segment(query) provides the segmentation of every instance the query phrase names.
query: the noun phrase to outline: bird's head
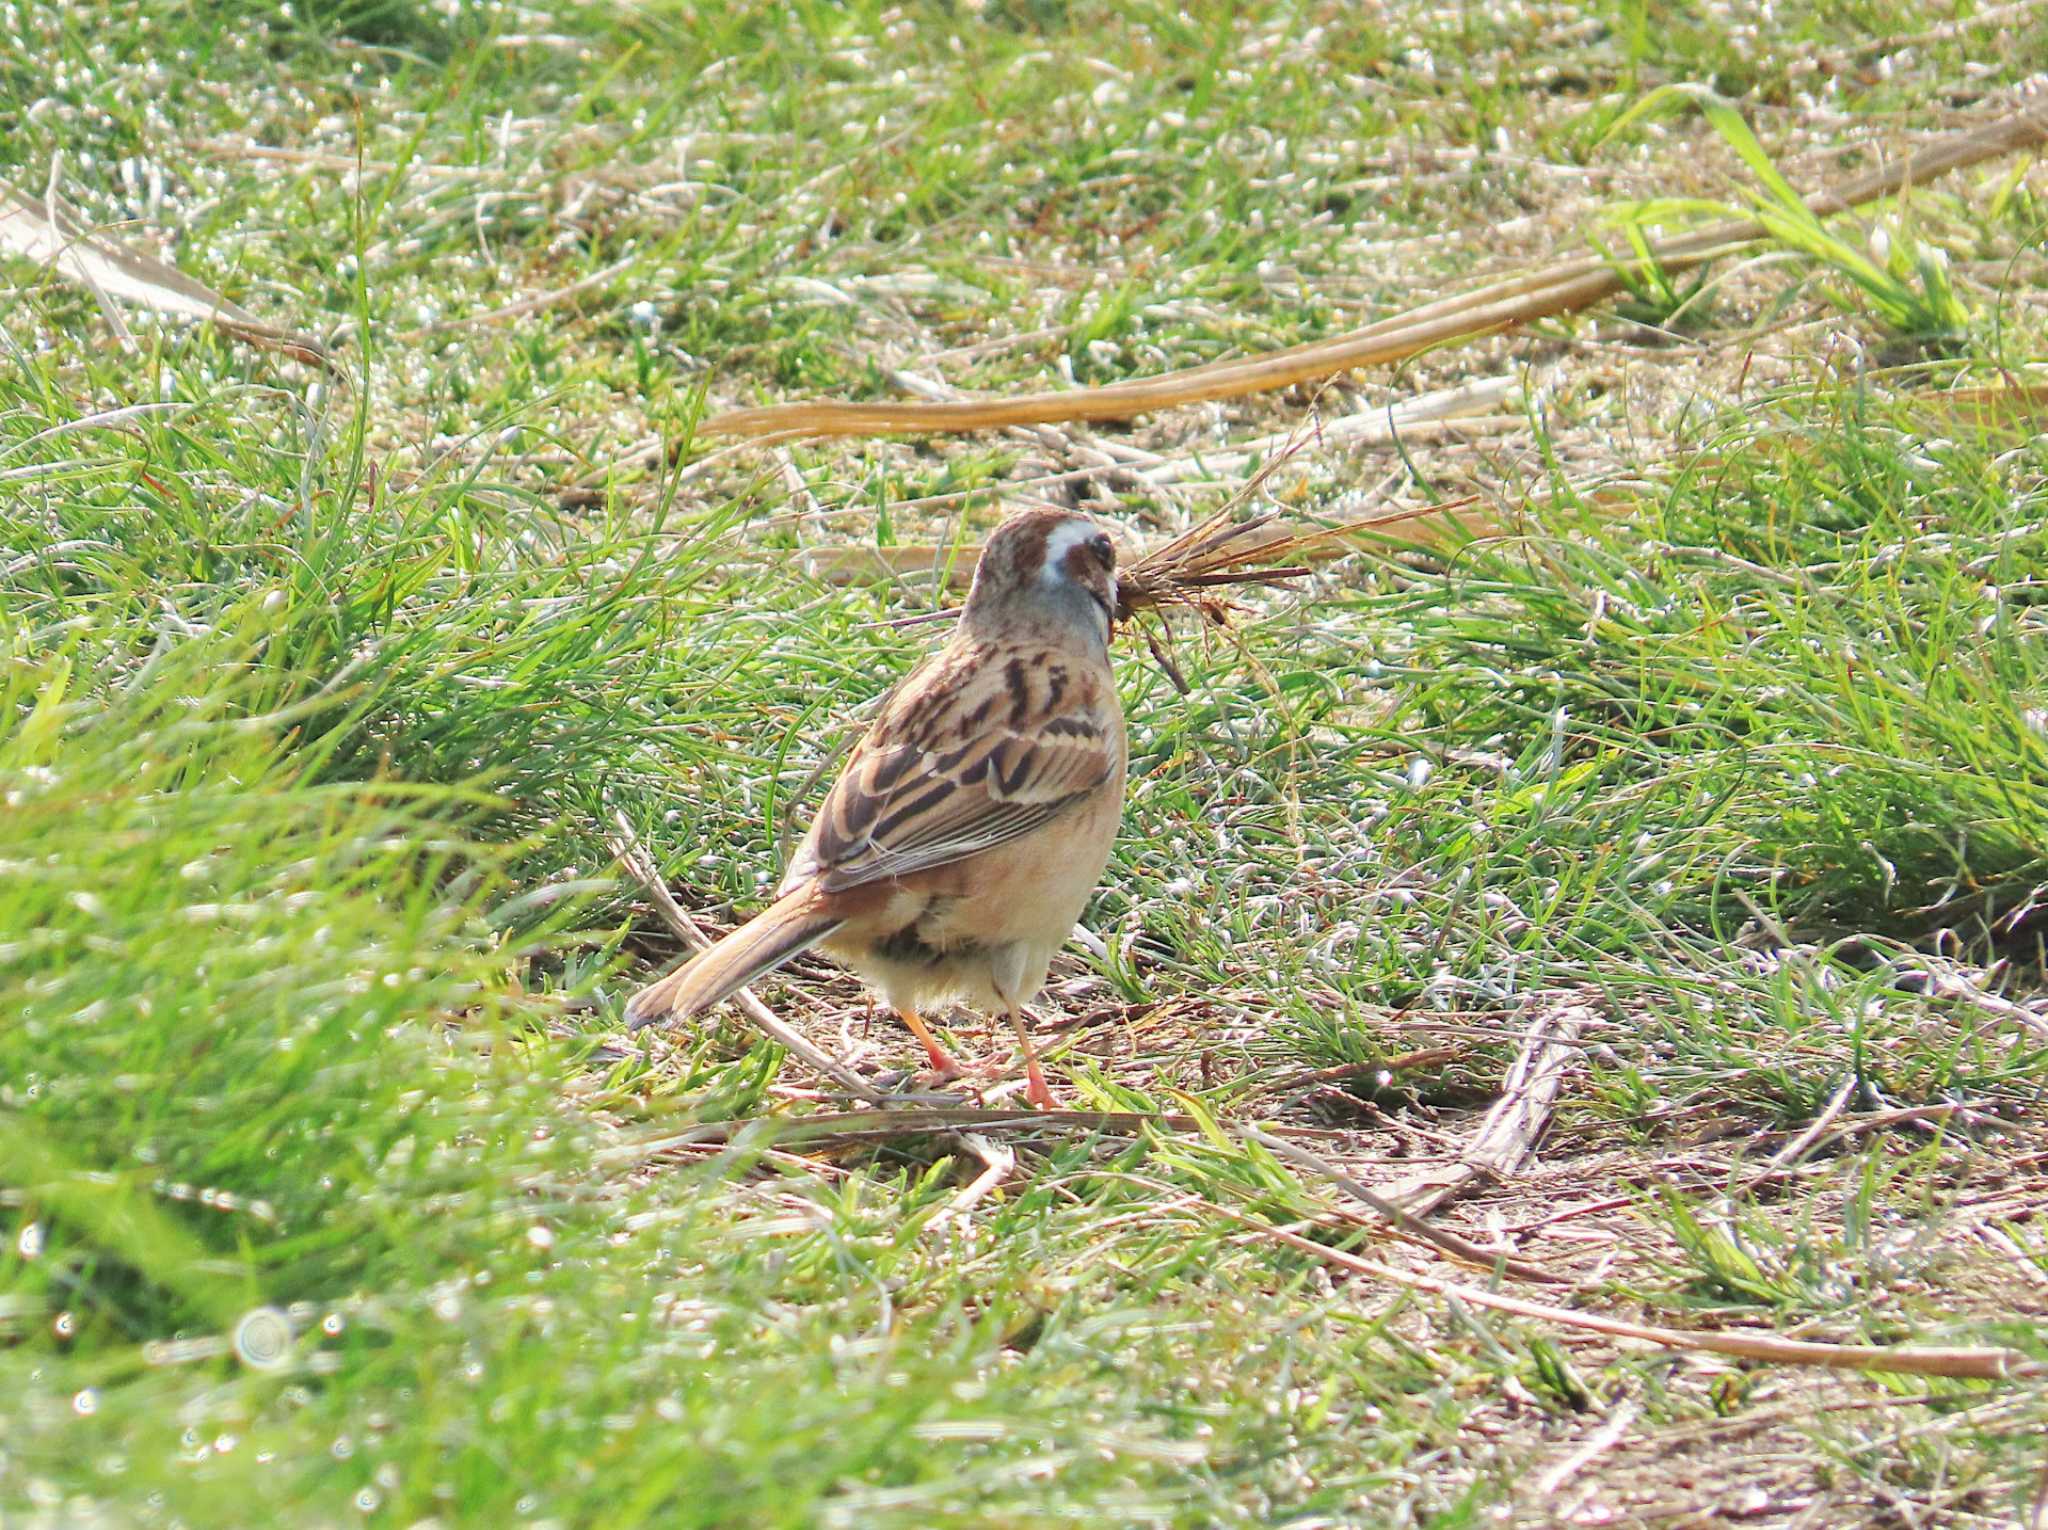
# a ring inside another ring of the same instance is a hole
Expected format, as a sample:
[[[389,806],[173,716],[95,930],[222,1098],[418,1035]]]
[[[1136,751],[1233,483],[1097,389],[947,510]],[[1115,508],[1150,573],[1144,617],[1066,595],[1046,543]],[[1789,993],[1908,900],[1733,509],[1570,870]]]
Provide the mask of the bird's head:
[[[984,635],[1029,626],[1074,629],[1106,649],[1118,601],[1115,546],[1102,526],[1087,516],[1059,511],[1031,511],[1007,519],[985,543],[962,618],[967,629]]]

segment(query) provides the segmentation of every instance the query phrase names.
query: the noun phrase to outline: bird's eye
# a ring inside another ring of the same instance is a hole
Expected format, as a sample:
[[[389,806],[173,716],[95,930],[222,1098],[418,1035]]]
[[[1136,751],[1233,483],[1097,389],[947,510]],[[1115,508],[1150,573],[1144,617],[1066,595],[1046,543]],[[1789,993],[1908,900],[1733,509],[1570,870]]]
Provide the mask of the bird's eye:
[[[1091,552],[1103,568],[1107,569],[1114,566],[1114,547],[1107,535],[1098,535],[1090,540],[1089,547]]]

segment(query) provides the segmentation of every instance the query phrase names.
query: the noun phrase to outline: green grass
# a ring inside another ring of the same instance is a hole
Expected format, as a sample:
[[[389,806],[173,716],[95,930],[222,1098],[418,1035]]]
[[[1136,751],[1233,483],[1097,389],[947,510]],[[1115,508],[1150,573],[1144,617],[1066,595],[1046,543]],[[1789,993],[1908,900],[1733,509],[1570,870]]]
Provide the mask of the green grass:
[[[803,1070],[726,1018],[637,1054],[617,1047],[619,1002],[676,947],[610,862],[610,822],[623,812],[688,906],[715,921],[753,909],[859,710],[929,643],[930,582],[822,584],[797,554],[853,542],[949,543],[989,523],[1013,481],[1074,466],[1058,439],[798,443],[781,455],[695,436],[706,410],[809,394],[893,396],[895,367],[989,393],[1119,378],[1320,337],[1597,233],[1624,209],[1753,195],[1761,153],[1800,186],[2048,66],[2043,37],[1900,2],[1666,24],[1641,7],[1353,12],[1341,6],[426,6],[402,2],[90,8],[33,0],[0,67],[0,175],[162,254],[263,317],[332,342],[336,375],[131,310],[122,346],[91,295],[10,263],[0,294],[0,1521],[220,1525],[285,1502],[308,1524],[1447,1526],[1737,1507],[1839,1523],[2016,1523],[2037,1491],[2042,1384],[1829,1378],[1663,1354],[1346,1278],[1225,1216],[1322,1217],[1335,1195],[1224,1130],[1026,1134],[1002,1186],[962,1208],[980,1161],[943,1133],[822,1145],[777,1135],[827,1103]],[[1513,532],[1361,551],[1176,649],[1186,696],[1133,643],[1120,672],[1134,753],[1124,830],[1087,927],[1054,976],[1054,1073],[1078,1106],[1317,1128],[1316,1148],[1376,1184],[1434,1165],[1469,1134],[1532,1018],[1571,1002],[1596,1015],[1537,1162],[1442,1215],[1570,1278],[1543,1300],[1666,1324],[1878,1343],[2010,1345],[2043,1362],[2039,1101],[2048,1066],[2047,444],[1938,395],[2038,360],[2040,167],[2012,161],[1917,190],[1859,287],[1867,229],[1842,221],[1710,274],[1681,346],[1596,318],[1418,361],[1360,406],[1532,365],[1529,423],[1499,444],[1310,451],[1270,492],[1309,518],[1476,487]],[[818,1044],[885,1080],[915,1052],[824,964],[800,963],[763,991]],[[1281,397],[1098,431],[1097,440],[1173,455],[1300,424],[1304,400]],[[1231,487],[1150,496],[1111,479],[1088,502],[1150,537]],[[1705,84],[1732,100],[1757,142],[1699,117],[1629,110],[1665,87]],[[1636,1422],[1547,1500],[1533,1488],[1627,1406]],[[1810,1155],[1762,1171],[1829,1110]]]

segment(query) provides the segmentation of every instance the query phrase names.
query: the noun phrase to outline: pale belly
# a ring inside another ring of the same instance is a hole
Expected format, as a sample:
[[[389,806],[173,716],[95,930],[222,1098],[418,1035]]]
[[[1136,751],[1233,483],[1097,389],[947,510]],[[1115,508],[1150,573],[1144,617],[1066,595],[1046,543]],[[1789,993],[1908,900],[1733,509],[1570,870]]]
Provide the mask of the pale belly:
[[[863,977],[892,1008],[916,1010],[946,999],[959,999],[991,1014],[1029,1003],[1042,985],[1052,957],[1066,941],[1099,880],[1120,820],[1122,782],[1119,778],[1057,823],[1057,832],[1040,831],[950,866],[918,874],[916,889],[900,888],[874,914],[851,922],[822,944],[824,950]]]

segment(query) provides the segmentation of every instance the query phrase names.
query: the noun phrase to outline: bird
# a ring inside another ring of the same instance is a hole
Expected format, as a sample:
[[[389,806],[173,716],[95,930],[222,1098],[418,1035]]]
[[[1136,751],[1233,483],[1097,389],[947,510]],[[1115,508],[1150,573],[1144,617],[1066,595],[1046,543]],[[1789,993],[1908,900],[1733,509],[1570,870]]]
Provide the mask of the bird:
[[[624,1015],[631,1031],[699,1014],[815,945],[858,975],[920,1041],[935,1072],[949,1078],[963,1072],[922,1018],[934,1003],[959,999],[1013,1026],[1026,1071],[1026,1098],[1037,1108],[1054,1106],[1023,1014],[1099,882],[1121,820],[1128,745],[1109,649],[1118,607],[1116,552],[1110,536],[1089,516],[1035,509],[1005,519],[987,538],[954,634],[891,691],[820,806],[767,909],[628,1000]]]

